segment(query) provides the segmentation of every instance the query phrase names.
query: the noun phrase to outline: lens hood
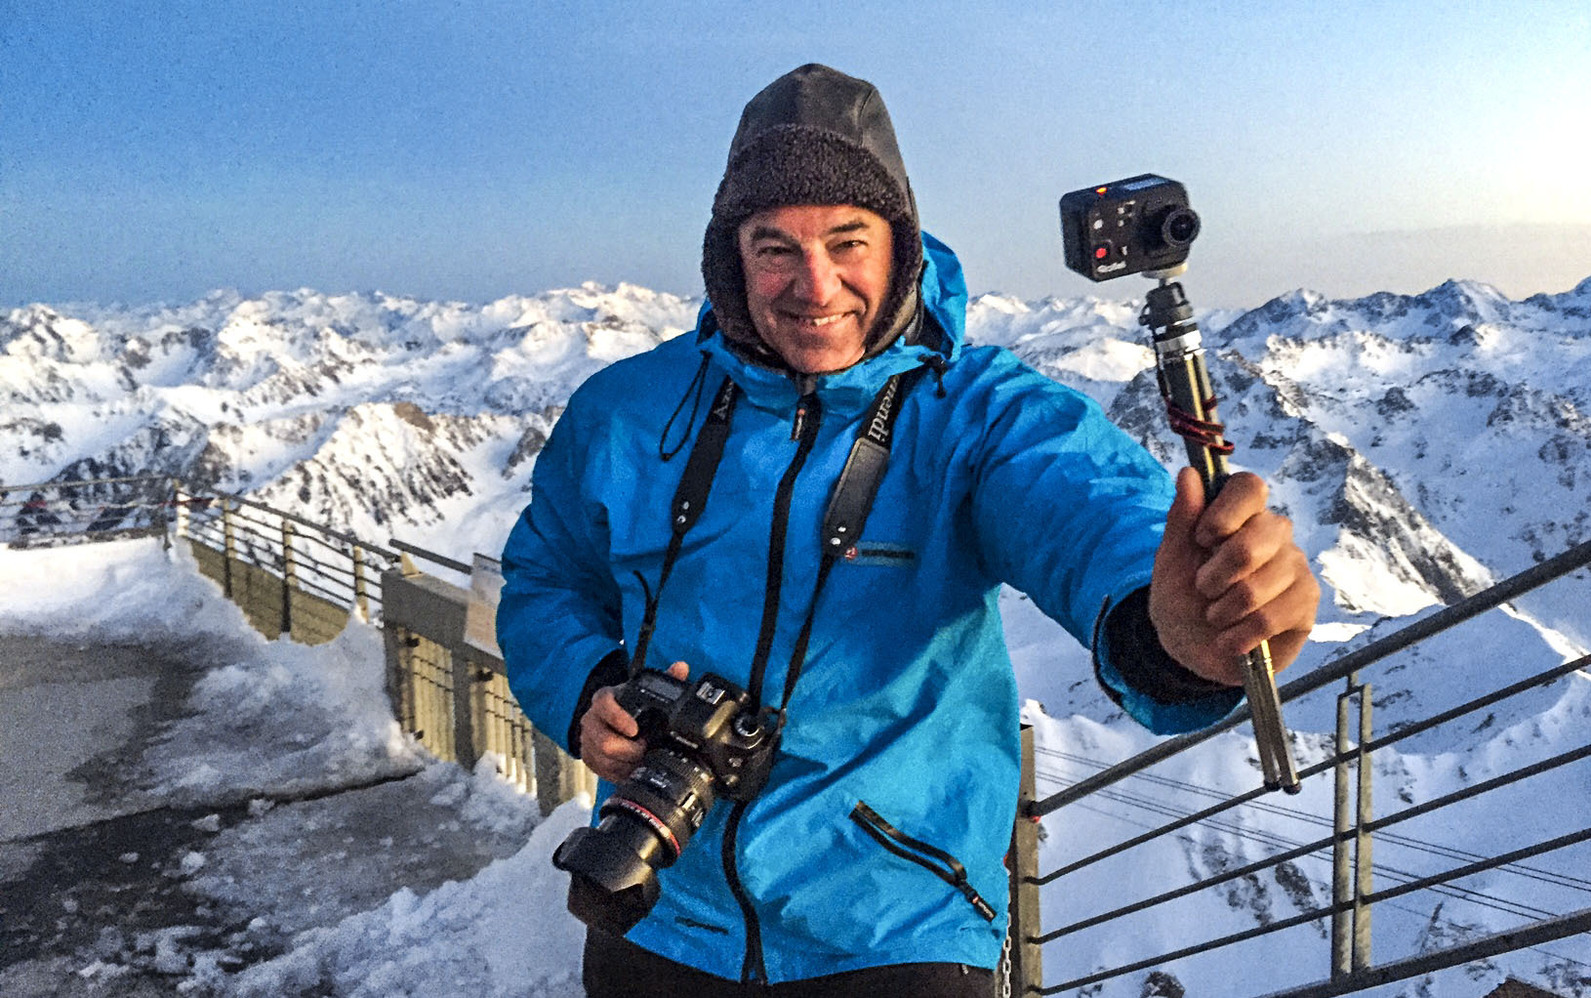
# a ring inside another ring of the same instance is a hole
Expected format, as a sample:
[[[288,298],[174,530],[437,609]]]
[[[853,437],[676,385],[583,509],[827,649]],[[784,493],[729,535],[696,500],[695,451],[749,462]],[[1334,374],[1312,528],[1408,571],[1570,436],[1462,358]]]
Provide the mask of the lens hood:
[[[620,936],[629,931],[652,909],[660,895],[660,885],[654,867],[641,858],[632,844],[622,835],[598,834],[594,828],[576,828],[555,851],[553,857],[554,867],[572,874],[567,902],[569,912],[586,924]]]

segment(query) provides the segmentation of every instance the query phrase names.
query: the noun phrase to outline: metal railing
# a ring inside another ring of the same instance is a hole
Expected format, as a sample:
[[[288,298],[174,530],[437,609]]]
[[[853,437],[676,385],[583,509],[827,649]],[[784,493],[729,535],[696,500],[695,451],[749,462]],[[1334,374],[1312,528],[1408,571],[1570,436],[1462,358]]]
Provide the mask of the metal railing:
[[[241,605],[256,627],[269,635],[288,634],[308,644],[328,640],[340,632],[350,611],[369,623],[382,621],[381,573],[399,561],[398,553],[249,498],[223,493],[196,494],[174,485],[175,534],[193,543],[201,569],[221,584],[226,595]]]
[[[1138,900],[1043,931],[1034,894],[1012,908],[1018,950],[1027,955],[1021,989],[1033,994],[1095,993],[1104,983],[1139,973],[1158,972],[1180,961],[1306,925],[1330,926],[1330,978],[1273,994],[1272,998],[1311,998],[1347,994],[1591,930],[1591,907],[1556,913],[1529,904],[1509,903],[1504,909],[1527,921],[1513,929],[1375,966],[1371,958],[1371,916],[1375,906],[1423,890],[1474,900],[1484,892],[1457,886],[1458,882],[1490,871],[1508,871],[1584,893],[1591,901],[1591,881],[1522,864],[1591,840],[1591,819],[1583,800],[1559,801],[1556,832],[1496,856],[1479,856],[1454,847],[1422,843],[1458,865],[1434,874],[1418,875],[1372,859],[1373,842],[1413,842],[1392,829],[1437,813],[1450,822],[1457,805],[1591,758],[1591,731],[1585,743],[1446,793],[1376,818],[1373,805],[1374,754],[1591,667],[1591,657],[1582,657],[1521,676],[1495,690],[1378,737],[1373,736],[1371,685],[1360,681],[1360,672],[1426,639],[1591,564],[1591,544],[1583,544],[1338,659],[1280,688],[1285,703],[1342,680],[1346,684],[1337,701],[1338,728],[1332,753],[1299,773],[1305,782],[1333,774],[1332,814],[1316,815],[1258,802],[1270,792],[1261,787],[1233,796],[1146,772],[1244,723],[1249,715],[1242,709],[1212,728],[1172,739],[1040,800],[1025,796],[1024,815],[1035,819],[1069,805],[1094,806],[1111,800],[1157,809],[1170,820],[1041,875],[1030,866],[1017,872],[1023,886],[1034,889],[1083,873],[1114,857],[1196,827],[1262,843],[1269,854]],[[1285,918],[1267,918],[1250,927],[1071,976],[1046,985],[1039,972],[1043,945],[1108,925],[1119,936],[1132,932],[1132,917],[1201,892],[1257,883],[1262,875],[1298,881],[1297,860],[1313,856],[1332,861],[1331,901]],[[1263,808],[1330,829],[1330,833],[1301,843],[1250,827],[1244,818]],[[1120,788],[1125,780],[1197,790],[1218,802],[1191,812]],[[1500,673],[1507,663],[1490,663]]]
[[[84,542],[165,533],[172,507],[172,479],[161,476],[131,476],[103,479],[38,483],[12,486],[0,485],[0,543],[13,548]]]

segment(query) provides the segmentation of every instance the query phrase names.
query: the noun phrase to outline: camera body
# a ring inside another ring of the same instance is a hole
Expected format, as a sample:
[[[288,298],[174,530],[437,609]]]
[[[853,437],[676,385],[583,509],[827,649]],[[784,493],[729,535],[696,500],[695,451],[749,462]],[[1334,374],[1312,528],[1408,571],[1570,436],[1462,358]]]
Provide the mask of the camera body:
[[[618,704],[635,719],[650,750],[669,745],[705,764],[715,779],[717,796],[748,802],[765,787],[779,736],[777,711],[755,711],[749,693],[719,676],[708,674],[697,680],[680,680],[660,671],[644,670],[615,692]]]
[[[656,870],[672,866],[704,821],[718,796],[749,802],[765,787],[780,740],[783,719],[776,709],[758,709],[749,692],[713,673],[694,680],[681,680],[656,670],[643,670],[615,691],[616,702],[636,719],[647,749],[641,763],[601,806],[598,826],[575,829],[553,854],[554,866],[571,874],[568,910],[585,923],[622,936],[653,908],[661,892]]]
[[[1060,215],[1066,266],[1096,282],[1136,273],[1169,269],[1184,263],[1200,227],[1198,215],[1191,209],[1186,189],[1182,184],[1152,173],[1068,193],[1060,201]]]

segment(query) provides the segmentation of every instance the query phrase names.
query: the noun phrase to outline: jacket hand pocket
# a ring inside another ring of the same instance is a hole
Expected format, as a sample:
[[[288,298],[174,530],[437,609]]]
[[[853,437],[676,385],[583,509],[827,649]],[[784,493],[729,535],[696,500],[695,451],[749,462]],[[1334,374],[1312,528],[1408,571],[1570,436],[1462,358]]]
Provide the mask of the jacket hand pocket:
[[[907,835],[892,825],[864,802],[858,801],[848,817],[880,845],[893,854],[924,868],[959,891],[985,920],[992,922],[996,917],[996,912],[970,884],[963,864],[950,854],[927,843]]]

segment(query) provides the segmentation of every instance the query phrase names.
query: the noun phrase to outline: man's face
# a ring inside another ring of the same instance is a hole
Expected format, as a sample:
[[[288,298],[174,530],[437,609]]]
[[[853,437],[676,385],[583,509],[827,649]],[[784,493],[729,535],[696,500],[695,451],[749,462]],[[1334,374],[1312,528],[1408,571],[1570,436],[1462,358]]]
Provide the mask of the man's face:
[[[888,293],[892,262],[891,227],[883,217],[867,209],[846,205],[802,205],[770,209],[751,216],[738,229],[738,243],[745,280],[748,311],[761,338],[794,369],[808,374],[842,370],[862,359],[867,336],[877,322]]]

